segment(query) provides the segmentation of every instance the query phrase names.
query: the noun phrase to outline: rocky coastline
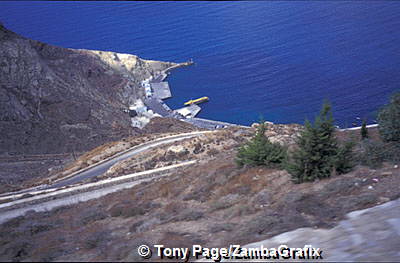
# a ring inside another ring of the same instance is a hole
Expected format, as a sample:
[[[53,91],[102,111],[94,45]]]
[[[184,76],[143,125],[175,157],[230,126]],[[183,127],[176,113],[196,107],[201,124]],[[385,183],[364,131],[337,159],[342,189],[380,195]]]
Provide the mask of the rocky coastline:
[[[117,140],[128,135],[133,135],[138,132],[131,129],[129,116],[123,112],[134,100],[144,96],[144,92],[140,85],[141,81],[162,71],[180,66],[180,64],[142,59],[134,55],[106,51],[78,50],[54,46],[20,36],[0,25],[0,114],[0,155],[6,156],[24,154],[47,154],[79,152],[86,151],[106,142]]]

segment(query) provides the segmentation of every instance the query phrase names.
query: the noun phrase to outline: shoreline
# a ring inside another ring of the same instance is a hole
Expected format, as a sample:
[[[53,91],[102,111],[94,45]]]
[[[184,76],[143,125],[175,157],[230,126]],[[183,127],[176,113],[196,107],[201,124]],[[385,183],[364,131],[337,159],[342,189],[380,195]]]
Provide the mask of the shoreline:
[[[247,126],[245,125],[216,120],[195,117],[195,116],[191,117],[187,117],[181,116],[176,113],[176,109],[172,109],[161,99],[157,100],[161,106],[172,115],[162,116],[163,118],[168,117],[177,119],[191,124],[199,128],[214,129],[224,128],[229,126],[233,126],[245,128],[251,128],[252,125]],[[178,63],[163,70],[158,73],[153,75],[147,80],[152,83],[160,83],[165,81],[168,77],[172,70],[182,67],[189,66],[194,64],[193,59],[186,62]],[[342,128],[336,125],[336,129],[340,131],[352,130],[356,130],[361,129],[361,126],[346,128]],[[366,126],[368,128],[373,128],[378,127],[378,124],[371,124]],[[296,123],[294,124],[305,125],[300,123]],[[148,108],[152,110],[151,106]]]
[[[164,70],[164,74],[165,72],[166,74],[170,72],[171,70],[181,67],[189,66],[194,65],[194,63],[192,59],[186,62],[178,63],[177,64],[170,67]]]
[[[151,84],[162,83],[166,80],[171,71],[181,67],[190,66],[194,64],[193,59],[186,62],[178,63],[163,70],[153,75],[149,78],[142,81],[142,85],[145,89],[145,103],[149,110],[154,112],[164,118],[174,118],[191,124],[199,128],[205,128],[211,130],[224,128],[230,126],[234,126],[246,128],[250,128],[250,126],[246,126],[222,121],[218,121],[209,119],[197,118],[195,116],[201,109],[200,107],[196,105],[198,109],[194,114],[194,116],[189,117],[184,116],[180,113],[178,113],[178,110],[186,108],[189,112],[193,112],[188,106],[178,109],[171,109],[163,100],[154,96],[154,91],[151,90]],[[172,92],[170,92],[168,84],[168,89],[172,97]]]
[[[362,126],[356,126],[358,127],[345,128],[337,129],[340,131],[353,130],[357,130],[362,128]],[[366,125],[366,128],[374,128],[380,126],[377,124],[373,124],[369,125]]]

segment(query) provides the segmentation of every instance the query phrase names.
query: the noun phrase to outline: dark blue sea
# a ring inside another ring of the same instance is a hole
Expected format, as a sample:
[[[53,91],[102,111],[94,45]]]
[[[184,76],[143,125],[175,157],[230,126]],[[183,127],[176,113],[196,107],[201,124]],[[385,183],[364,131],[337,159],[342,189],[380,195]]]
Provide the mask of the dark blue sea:
[[[210,101],[202,106],[200,117],[249,125],[263,116],[266,120],[281,123],[303,123],[305,118],[313,119],[326,98],[332,103],[337,124],[344,127],[356,122],[356,117],[367,118],[369,123],[374,123],[377,109],[387,102],[393,92],[400,89],[400,1],[277,1],[223,2],[15,2],[0,2],[0,19],[6,27],[24,36],[63,47],[114,51],[122,53],[131,53],[147,59],[181,62],[192,58],[196,65],[174,71],[168,79],[174,96],[166,102],[173,108],[181,107],[186,100],[209,95]]]

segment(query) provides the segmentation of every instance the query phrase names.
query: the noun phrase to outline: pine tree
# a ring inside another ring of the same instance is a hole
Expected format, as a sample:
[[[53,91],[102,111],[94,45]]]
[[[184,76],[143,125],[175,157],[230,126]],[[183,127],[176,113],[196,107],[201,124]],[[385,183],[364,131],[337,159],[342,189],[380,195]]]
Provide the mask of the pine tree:
[[[334,122],[331,111],[331,107],[329,103],[325,102],[319,115],[315,120],[314,124],[311,124],[307,119],[305,123],[305,128],[301,133],[297,143],[298,145],[298,149],[294,151],[286,163],[286,169],[292,176],[295,182],[299,183],[308,181],[312,181],[318,178],[324,178],[329,177],[335,168],[338,173],[347,172],[352,165],[349,158],[351,154],[352,148],[349,144],[343,148],[339,147],[337,140],[334,134],[335,131]]]
[[[278,143],[272,143],[265,135],[266,128],[264,123],[262,121],[258,127],[255,136],[248,142],[239,148],[236,161],[239,166],[247,165],[252,166],[257,166],[264,165],[268,167],[275,168],[279,168],[285,158],[286,154],[286,149]]]
[[[361,132],[361,139],[363,140],[368,138],[369,137],[368,133],[368,129],[366,123],[366,122],[364,119],[362,124],[360,134]]]
[[[400,142],[400,92],[396,92],[392,97],[390,103],[381,109],[378,115],[379,132],[382,138],[386,141],[395,141]]]

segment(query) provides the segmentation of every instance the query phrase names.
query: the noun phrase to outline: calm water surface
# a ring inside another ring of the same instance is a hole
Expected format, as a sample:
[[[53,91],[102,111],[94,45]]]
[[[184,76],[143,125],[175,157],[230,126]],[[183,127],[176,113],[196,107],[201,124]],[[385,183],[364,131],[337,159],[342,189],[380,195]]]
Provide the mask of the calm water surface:
[[[173,71],[169,79],[174,97],[166,102],[173,108],[181,107],[186,100],[208,95],[211,101],[202,105],[201,117],[249,125],[263,115],[266,120],[283,123],[297,122],[302,123],[305,118],[313,119],[324,99],[330,99],[334,108],[334,116],[340,126],[349,126],[356,121],[356,117],[367,118],[372,124],[377,109],[386,102],[392,93],[400,88],[400,1],[297,1],[291,2],[266,1],[256,2],[56,2],[0,2],[0,20],[10,29],[27,37],[63,47],[103,50],[135,54],[147,59],[181,62],[193,58],[197,65]]]

